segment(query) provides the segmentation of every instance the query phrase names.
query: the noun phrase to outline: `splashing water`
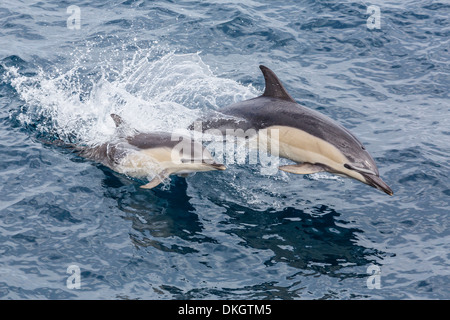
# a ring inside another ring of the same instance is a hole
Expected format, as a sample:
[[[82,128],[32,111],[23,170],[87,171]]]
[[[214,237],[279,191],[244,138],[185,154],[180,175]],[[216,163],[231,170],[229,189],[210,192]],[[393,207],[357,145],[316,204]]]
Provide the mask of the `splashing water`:
[[[56,67],[50,71],[39,68],[35,76],[21,75],[16,67],[5,67],[6,71],[5,77],[18,93],[24,105],[16,116],[22,125],[35,127],[39,133],[49,135],[67,142],[73,142],[88,145],[96,145],[108,141],[114,133],[114,124],[110,116],[111,112],[118,114],[135,129],[143,132],[158,131],[170,132],[185,128],[199,117],[202,112],[256,96],[258,92],[251,86],[244,86],[233,80],[225,79],[215,76],[201,58],[199,53],[179,54],[172,52],[161,53],[154,49],[141,49],[116,61],[110,59],[98,67],[87,52],[81,57],[77,53],[72,66],[66,70],[61,67]]]

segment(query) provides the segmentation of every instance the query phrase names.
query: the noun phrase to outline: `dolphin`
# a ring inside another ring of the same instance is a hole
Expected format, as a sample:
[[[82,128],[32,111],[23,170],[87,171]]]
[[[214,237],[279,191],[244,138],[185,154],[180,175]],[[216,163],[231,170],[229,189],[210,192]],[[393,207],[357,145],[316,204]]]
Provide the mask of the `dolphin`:
[[[352,178],[385,192],[389,195],[393,195],[391,188],[380,178],[378,169],[373,159],[364,146],[351,132],[335,121],[320,113],[299,104],[290,96],[274,72],[261,64],[260,68],[265,78],[265,91],[261,96],[233,104],[218,110],[222,116],[209,116],[202,120],[201,131],[218,130],[223,135],[238,129],[246,131],[251,129],[255,132],[259,133],[266,129],[270,144],[277,144],[279,156],[292,160],[297,164],[279,166],[280,170],[296,174],[310,174],[323,171]],[[272,130],[278,130],[278,141],[270,140]],[[191,125],[190,129],[196,129],[196,125]]]
[[[166,132],[156,132],[144,133],[133,130],[131,135],[125,135],[126,130],[122,128],[124,123],[120,116],[115,114],[111,114],[116,126],[117,130],[116,134],[117,138],[112,141],[95,146],[89,147],[75,147],[75,151],[82,157],[98,162],[117,172],[131,177],[143,179],[154,176],[150,182],[140,187],[148,190],[157,186],[173,174],[185,177],[191,173],[216,170],[224,170],[227,168],[222,164],[216,163],[207,149],[200,143],[185,136],[179,136],[177,141],[173,135]]]

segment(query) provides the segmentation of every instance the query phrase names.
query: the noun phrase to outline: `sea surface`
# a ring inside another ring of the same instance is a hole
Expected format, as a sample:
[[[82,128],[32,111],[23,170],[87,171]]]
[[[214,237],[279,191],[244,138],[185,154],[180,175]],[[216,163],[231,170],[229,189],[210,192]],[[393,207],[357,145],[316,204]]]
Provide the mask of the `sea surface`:
[[[74,1],[1,0],[0,13],[0,299],[450,299],[450,99],[450,4],[447,0],[337,1],[144,1],[122,0]],[[262,94],[265,84],[258,65],[263,64],[274,71],[297,102],[325,114],[345,126],[363,142],[378,164],[381,176],[394,191],[392,197],[356,181],[323,173],[301,176],[280,171],[272,175],[262,174],[258,164],[228,164],[228,171],[199,173],[186,178],[172,177],[171,181],[151,190],[140,189],[142,183],[78,156],[60,142],[84,145],[105,143],[115,133],[111,113],[120,114],[134,129],[146,131],[183,129],[204,113]]]

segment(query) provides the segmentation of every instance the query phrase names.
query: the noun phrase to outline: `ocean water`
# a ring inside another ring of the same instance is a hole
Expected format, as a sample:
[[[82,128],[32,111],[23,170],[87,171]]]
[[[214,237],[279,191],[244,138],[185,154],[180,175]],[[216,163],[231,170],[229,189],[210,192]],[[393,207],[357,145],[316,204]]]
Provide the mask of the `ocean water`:
[[[155,1],[131,0],[67,1],[1,0],[0,11],[0,299],[450,299],[450,233],[449,229],[450,185],[450,53],[450,4],[446,1],[202,1]],[[122,176],[101,165],[79,157],[60,145],[48,143],[56,138],[68,143],[97,144],[108,140],[115,131],[110,113],[117,113],[140,131],[184,129],[202,114],[261,94],[265,85],[258,66],[263,64],[274,70],[296,101],[331,117],[352,131],[366,146],[378,164],[382,178],[395,190],[393,198],[358,182],[324,173],[302,176],[280,172],[269,176],[261,174],[258,165],[230,164],[227,171],[200,173],[187,178],[173,177],[170,182],[151,190],[140,189],[141,182]],[[372,5],[378,7],[378,13],[367,8]]]

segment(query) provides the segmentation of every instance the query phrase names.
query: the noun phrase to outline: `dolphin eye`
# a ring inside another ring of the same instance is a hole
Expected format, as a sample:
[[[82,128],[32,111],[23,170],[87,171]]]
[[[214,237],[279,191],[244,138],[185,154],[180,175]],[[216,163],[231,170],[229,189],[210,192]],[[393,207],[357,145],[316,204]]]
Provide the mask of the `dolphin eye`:
[[[353,168],[349,165],[346,163],[345,165],[344,163],[344,167],[350,170],[353,170]]]
[[[361,146],[362,150],[366,150],[367,149],[363,146]]]

